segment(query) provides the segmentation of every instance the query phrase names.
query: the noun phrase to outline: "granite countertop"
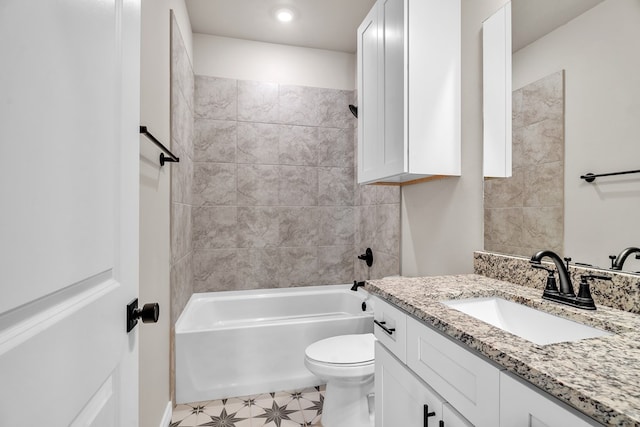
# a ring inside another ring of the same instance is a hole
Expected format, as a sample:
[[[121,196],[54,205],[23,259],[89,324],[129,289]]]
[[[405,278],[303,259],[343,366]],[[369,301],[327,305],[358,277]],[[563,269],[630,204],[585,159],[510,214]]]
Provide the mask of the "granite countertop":
[[[481,276],[471,274],[464,275],[412,278],[398,277],[368,281],[365,289],[420,319],[431,326],[472,349],[601,423],[619,426],[640,426],[640,315],[599,305],[596,311],[581,310],[541,299],[543,283],[539,290]],[[443,305],[441,300],[497,296],[615,333],[614,335],[546,345],[538,345]]]

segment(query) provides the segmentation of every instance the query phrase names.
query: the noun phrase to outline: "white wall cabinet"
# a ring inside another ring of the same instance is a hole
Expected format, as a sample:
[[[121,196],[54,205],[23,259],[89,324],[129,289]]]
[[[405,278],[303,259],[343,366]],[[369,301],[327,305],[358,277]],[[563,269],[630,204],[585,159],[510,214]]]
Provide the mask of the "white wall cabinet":
[[[483,168],[485,177],[512,177],[512,66],[511,3],[509,2],[490,17],[483,24]]]
[[[385,337],[376,341],[375,354],[376,366],[375,371],[376,427],[403,426],[464,427],[565,427],[592,427],[601,425],[583,414],[507,372],[503,369],[468,350],[454,340],[445,336],[418,320],[379,298],[374,298],[374,318],[379,321],[384,318],[385,324],[375,326],[376,338]],[[425,425],[424,405],[428,405],[428,412],[434,412]],[[390,339],[386,335],[396,335],[390,347],[386,344]],[[399,348],[400,343],[406,343],[406,349]],[[381,327],[394,330],[390,334]]]
[[[460,0],[378,0],[359,28],[357,61],[358,71],[358,183],[386,182],[401,183],[438,175],[460,175],[461,167],[460,143],[461,139],[461,9]]]

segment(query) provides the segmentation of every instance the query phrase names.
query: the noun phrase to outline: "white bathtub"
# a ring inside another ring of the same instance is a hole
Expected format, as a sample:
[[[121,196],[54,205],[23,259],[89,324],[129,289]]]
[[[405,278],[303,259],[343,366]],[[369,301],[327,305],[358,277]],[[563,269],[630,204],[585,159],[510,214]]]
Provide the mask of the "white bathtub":
[[[333,285],[295,288],[221,292],[193,294],[176,324],[175,332],[176,380],[176,399],[178,403],[196,402],[238,396],[304,388],[322,383],[304,367],[304,350],[310,344],[321,339],[337,335],[373,332],[373,314],[371,302],[364,312],[361,304],[368,300],[368,293],[361,288],[356,292],[350,291],[350,285]]]

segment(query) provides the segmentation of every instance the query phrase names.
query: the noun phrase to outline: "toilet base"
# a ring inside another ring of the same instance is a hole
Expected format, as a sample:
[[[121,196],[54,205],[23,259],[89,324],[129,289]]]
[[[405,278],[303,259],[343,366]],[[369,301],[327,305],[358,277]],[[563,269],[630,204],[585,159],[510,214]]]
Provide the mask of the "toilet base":
[[[373,427],[373,407],[370,408],[368,395],[374,392],[374,377],[371,375],[364,379],[335,379],[331,380],[327,383],[322,415],[322,423],[323,427]]]

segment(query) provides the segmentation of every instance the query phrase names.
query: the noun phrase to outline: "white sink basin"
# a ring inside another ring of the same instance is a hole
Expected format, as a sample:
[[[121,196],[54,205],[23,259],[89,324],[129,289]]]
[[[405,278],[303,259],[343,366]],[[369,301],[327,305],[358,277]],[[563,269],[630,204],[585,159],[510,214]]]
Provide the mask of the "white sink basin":
[[[613,335],[612,333],[566,319],[497,297],[486,297],[484,298],[475,298],[443,301],[443,304],[532,342],[541,345],[563,342],[577,341],[582,339]]]

